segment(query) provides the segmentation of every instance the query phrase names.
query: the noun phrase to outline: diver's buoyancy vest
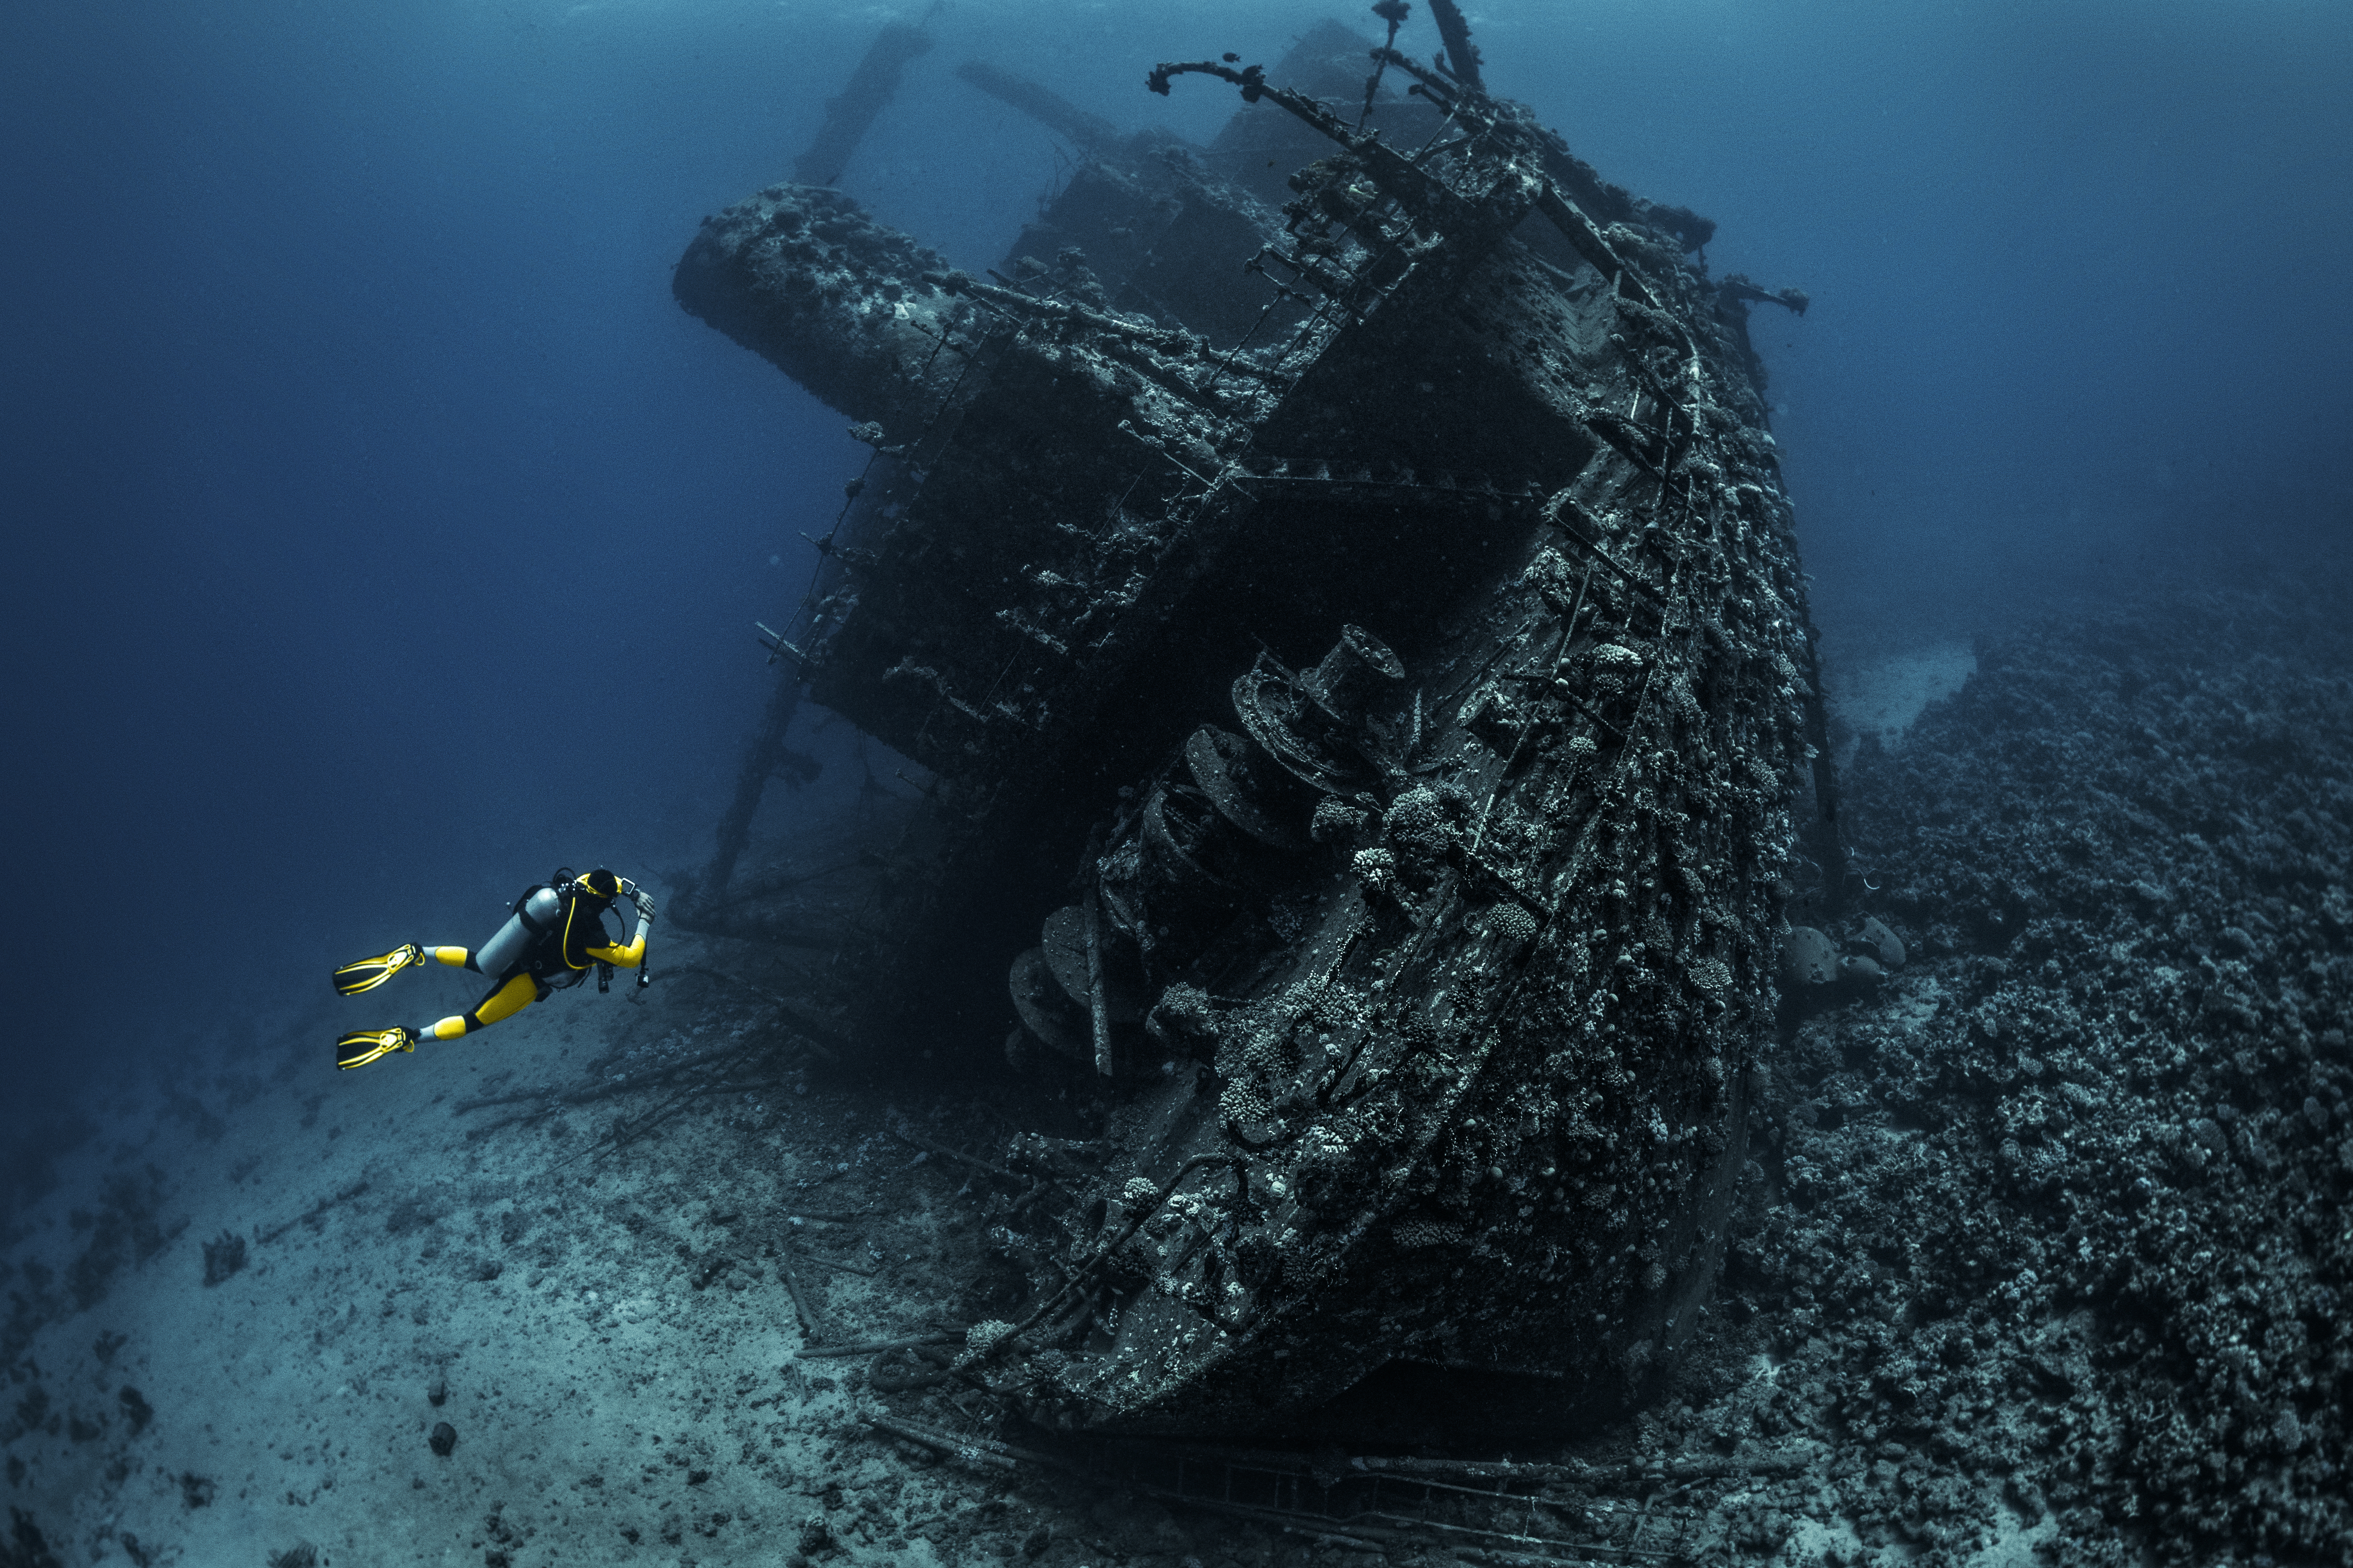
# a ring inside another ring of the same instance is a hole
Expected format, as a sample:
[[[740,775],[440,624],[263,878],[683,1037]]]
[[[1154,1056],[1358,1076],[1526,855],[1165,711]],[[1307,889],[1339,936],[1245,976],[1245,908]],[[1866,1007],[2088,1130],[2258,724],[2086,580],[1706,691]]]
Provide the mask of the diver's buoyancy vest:
[[[590,890],[583,882],[575,882],[561,891],[562,911],[555,928],[533,951],[528,965],[537,978],[560,989],[578,983],[596,961],[589,956],[589,948],[607,946],[611,939],[601,920],[612,901]]]
[[[587,949],[607,945],[610,937],[602,925],[602,915],[612,902],[575,883],[561,889],[544,884],[533,887],[517,900],[511,917],[474,955],[475,968],[496,980],[524,972],[558,988],[577,983],[594,961],[587,956]]]

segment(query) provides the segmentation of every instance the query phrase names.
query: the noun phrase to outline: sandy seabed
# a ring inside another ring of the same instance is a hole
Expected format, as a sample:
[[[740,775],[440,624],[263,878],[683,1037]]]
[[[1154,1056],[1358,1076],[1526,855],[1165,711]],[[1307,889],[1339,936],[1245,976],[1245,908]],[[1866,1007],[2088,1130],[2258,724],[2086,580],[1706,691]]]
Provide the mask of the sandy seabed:
[[[1989,645],[1957,689],[1953,649],[1848,682],[1860,743],[1846,791],[1860,902],[1905,942],[1901,969],[1806,1000],[1758,1074],[1744,1203],[1706,1328],[1676,1378],[1636,1417],[1560,1448],[1618,1478],[1548,1492],[1549,1532],[1578,1548],[1526,1561],[1862,1563],[2353,1563],[2346,1455],[2353,1415],[2353,668],[2330,605],[2209,594],[2050,624]],[[463,989],[432,971],[272,1021],[255,1057],[204,1079],[129,1085],[6,1252],[5,1568],[103,1562],[206,1564],[965,1563],[1236,1568],[1309,1562],[1509,1563],[1509,1552],[1408,1532],[1370,1551],[1313,1528],[1169,1507],[1129,1486],[890,1440],[860,1417],[1026,1443],[970,1389],[877,1386],[872,1356],[806,1357],[813,1321],[826,1344],[940,1335],[1009,1307],[976,1165],[1024,1126],[1083,1137],[1100,1112],[1082,1078],[1013,1079],[993,1060],[958,1089],[777,1058],[773,1005],[697,967],[768,983],[743,946],[658,931],[656,986],[563,995],[484,1035],[337,1075],[328,1044],[341,1027],[433,1013]]]
[[[231,1074],[112,1109],[114,1137],[79,1150],[9,1258],[14,1415],[6,1422],[8,1494],[64,1562],[321,1563],[778,1562],[802,1545],[862,1561],[947,1562],[918,1532],[937,1492],[849,1422],[851,1360],[795,1360],[806,1338],[776,1261],[784,1251],[838,1339],[903,1336],[952,1321],[937,1256],[960,1179],[936,1180],[927,1154],[884,1131],[901,1109],[792,1074],[742,1093],[674,1102],[666,1068],[723,1058],[773,1015],[700,978],[659,982],[635,1005],[627,987],[562,994],[488,1032],[338,1074],[329,1045],[339,1028],[437,1008],[429,969],[360,999],[333,999],[281,1025],[267,1074]],[[592,1089],[601,1078],[645,1086],[581,1110],[551,1110],[539,1091]],[[658,971],[708,956],[689,938],[658,943]],[[643,1118],[643,1138],[616,1149],[606,1136]],[[887,1496],[890,1530],[869,1528],[873,1495]]]

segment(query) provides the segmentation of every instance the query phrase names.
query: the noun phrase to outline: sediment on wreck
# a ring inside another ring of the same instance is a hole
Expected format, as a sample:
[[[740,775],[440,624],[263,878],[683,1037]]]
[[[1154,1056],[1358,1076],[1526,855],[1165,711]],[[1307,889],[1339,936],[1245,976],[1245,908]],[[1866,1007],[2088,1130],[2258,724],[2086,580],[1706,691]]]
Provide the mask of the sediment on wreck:
[[[781,638],[812,694],[932,772],[941,848],[927,875],[899,879],[897,966],[868,988],[870,1029],[968,1038],[1018,1012],[1018,1047],[1111,1079],[1121,1104],[1102,1141],[1081,1152],[1015,1152],[1042,1185],[1006,1240],[1034,1269],[1037,1297],[959,1369],[1050,1422],[1097,1429],[1182,1432],[1427,1426],[1448,1388],[1512,1395],[1532,1421],[1620,1405],[1685,1332],[1714,1277],[1745,1134],[1744,1087],[1770,1027],[1783,888],[1816,799],[1807,732],[1813,659],[1793,526],[1741,327],[1749,300],[1684,258],[1692,215],[1629,199],[1605,224],[1579,198],[1603,188],[1527,110],[1388,50],[1432,126],[1418,147],[1394,146],[1252,66],[1164,65],[1152,84],[1217,76],[1321,144],[1278,206],[1221,182],[1216,211],[1247,236],[1224,258],[1266,286],[1254,327],[1197,321],[1166,289],[1151,315],[1123,305],[1130,276],[1100,264],[1079,206],[1048,215],[1075,242],[987,280],[947,268],[831,193],[780,185],[708,222],[678,269],[680,300],[860,422],[879,458],[828,550],[820,587]]]

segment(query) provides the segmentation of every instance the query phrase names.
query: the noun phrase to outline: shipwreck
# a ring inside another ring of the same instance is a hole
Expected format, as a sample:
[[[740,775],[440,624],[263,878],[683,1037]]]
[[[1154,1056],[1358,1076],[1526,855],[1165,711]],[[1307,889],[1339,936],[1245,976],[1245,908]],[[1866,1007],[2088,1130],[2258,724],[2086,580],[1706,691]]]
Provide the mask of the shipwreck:
[[[797,701],[818,702],[927,770],[925,799],[873,889],[885,914],[855,956],[850,1025],[866,1042],[1008,1042],[1035,1070],[1103,1082],[1118,1105],[1101,1140],[1018,1139],[1001,1158],[1030,1180],[995,1233],[1029,1272],[1028,1299],[971,1333],[940,1374],[983,1384],[1047,1426],[1134,1434],[1427,1434],[1469,1408],[1485,1429],[1557,1423],[1622,1406],[1687,1335],[1715,1276],[1792,900],[1834,896],[1841,874],[1806,586],[1746,321],[1752,304],[1807,301],[1706,272],[1707,220],[1610,185],[1525,106],[1489,94],[1460,13],[1437,0],[1442,53],[1421,61],[1396,47],[1407,6],[1384,0],[1385,43],[1326,23],[1267,69],[1236,58],[1158,67],[1150,91],[1237,90],[1232,124],[1208,146],[1116,131],[1021,77],[976,63],[962,77],[1054,126],[1080,154],[1076,171],[1000,268],[974,277],[821,184],[778,184],[704,221],[675,271],[677,299],[845,415],[874,450],[798,611],[770,637],[784,679],[744,777],[754,804]],[[751,809],[741,801],[691,905],[719,909]],[[921,49],[898,37],[866,95]]]

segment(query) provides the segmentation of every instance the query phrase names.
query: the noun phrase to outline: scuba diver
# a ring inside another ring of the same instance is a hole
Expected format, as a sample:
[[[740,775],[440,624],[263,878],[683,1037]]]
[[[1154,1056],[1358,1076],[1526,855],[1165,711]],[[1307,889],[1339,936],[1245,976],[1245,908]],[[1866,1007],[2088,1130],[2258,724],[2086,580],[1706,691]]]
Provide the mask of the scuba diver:
[[[656,912],[653,900],[632,882],[601,868],[577,879],[569,868],[558,869],[550,882],[526,889],[505,924],[479,950],[406,943],[387,953],[354,962],[332,972],[338,994],[354,995],[372,990],[403,970],[429,959],[491,977],[491,990],[469,1012],[442,1018],[418,1031],[401,1026],[344,1034],[337,1042],[337,1067],[345,1069],[363,1067],[393,1051],[411,1052],[420,1039],[449,1040],[505,1019],[554,993],[577,985],[593,965],[599,971],[599,991],[607,990],[614,966],[638,969],[639,988],[649,983],[645,962],[649,931]],[[607,909],[622,897],[635,903],[638,917],[633,941],[626,947],[611,940],[602,921]]]

